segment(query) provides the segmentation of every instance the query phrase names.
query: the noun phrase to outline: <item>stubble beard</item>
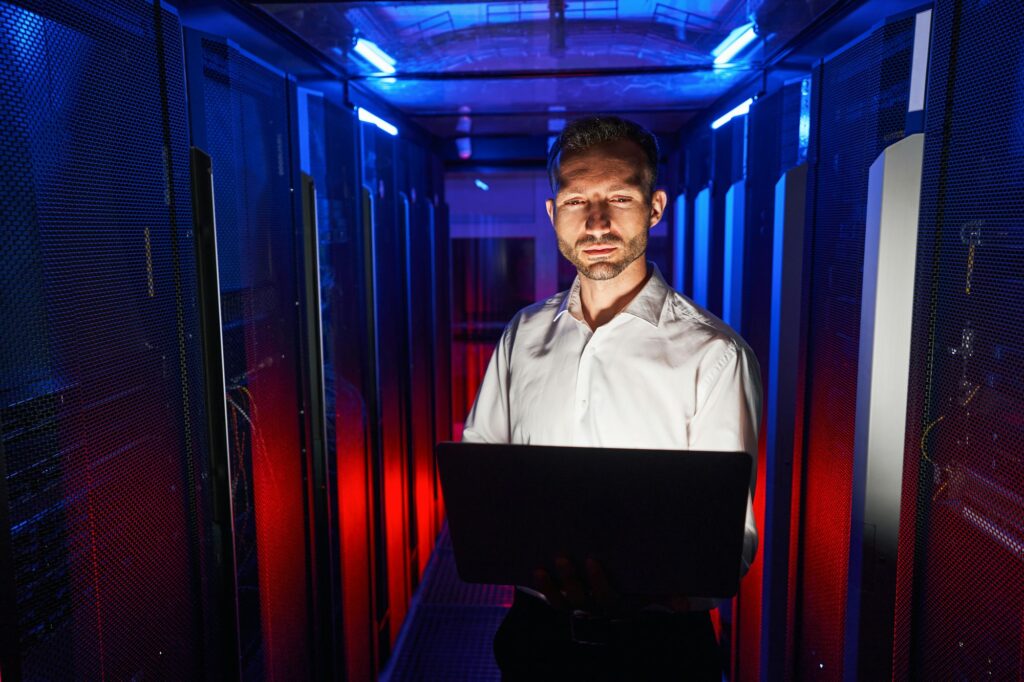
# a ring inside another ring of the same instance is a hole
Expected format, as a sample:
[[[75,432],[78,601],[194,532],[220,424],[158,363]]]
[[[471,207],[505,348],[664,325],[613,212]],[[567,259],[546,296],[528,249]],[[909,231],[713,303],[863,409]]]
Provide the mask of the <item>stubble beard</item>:
[[[574,265],[580,275],[589,279],[599,281],[612,279],[620,274],[633,262],[645,254],[648,238],[648,230],[643,230],[626,243],[620,236],[610,234],[600,239],[589,235],[584,236],[573,245],[562,239],[558,238],[558,244],[561,254]],[[604,260],[591,263],[587,263],[583,260],[582,249],[596,244],[624,244],[618,260]]]

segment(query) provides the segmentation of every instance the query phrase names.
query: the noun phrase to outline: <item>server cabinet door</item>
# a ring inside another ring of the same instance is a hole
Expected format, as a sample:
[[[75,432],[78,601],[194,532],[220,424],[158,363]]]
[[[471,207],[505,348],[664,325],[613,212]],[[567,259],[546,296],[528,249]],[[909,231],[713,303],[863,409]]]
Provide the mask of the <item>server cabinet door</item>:
[[[810,84],[810,78],[793,81],[754,102],[749,111],[745,192],[742,271],[743,285],[739,290],[742,308],[740,331],[758,358],[766,393],[765,404],[769,405],[774,388],[770,382],[773,279],[777,184],[787,172],[806,158]],[[737,631],[733,675],[737,679],[760,679],[762,616],[769,587],[765,580],[765,559],[779,530],[788,538],[788,513],[769,529],[766,524],[766,505],[769,495],[778,495],[780,485],[770,494],[766,485],[768,467],[780,464],[767,461],[768,412],[766,407],[760,437],[756,485],[753,501],[754,515],[764,539],[747,576],[741,583],[735,618]],[[783,185],[782,196],[799,197],[799,216],[792,216],[794,207],[779,207],[779,226],[786,224],[801,231],[805,197],[791,185],[797,180],[793,176]],[[785,585],[789,583],[788,556],[784,551],[779,565],[783,570],[773,575]],[[794,301],[785,301],[784,305],[800,304],[798,280]],[[788,603],[778,604],[784,624]],[[784,488],[789,491],[792,480],[791,473]],[[779,500],[787,509],[791,500]],[[799,217],[800,225],[792,224]],[[801,239],[798,248],[802,257]]]
[[[301,394],[300,281],[301,256],[292,206],[288,88],[284,76],[223,40],[189,31],[186,42],[193,141],[211,155],[223,319],[223,348],[227,396],[243,678],[300,679],[309,676],[311,657],[309,526]]]
[[[861,560],[859,552],[851,553],[851,519],[854,491],[854,431],[863,257],[869,169],[881,150],[904,137],[915,21],[912,15],[878,27],[827,60],[817,69],[812,88],[818,116],[811,131],[807,221],[813,244],[810,255],[809,334],[807,339],[805,413],[801,501],[800,574],[797,621],[797,676],[843,671],[844,662],[850,562]]]
[[[372,210],[373,297],[376,334],[378,422],[375,426],[379,431],[380,504],[386,548],[387,611],[380,614],[382,631],[380,657],[384,659],[398,635],[411,597],[410,532],[414,532],[414,525],[410,523],[408,452],[410,438],[408,414],[409,396],[408,331],[404,221],[404,208],[396,187],[397,144],[394,138],[369,125],[362,125],[364,182],[371,194]]]
[[[435,314],[434,229],[432,208],[427,191],[427,182],[431,170],[427,151],[410,143],[405,153],[404,174],[408,190],[402,195],[406,216],[407,294],[409,325],[410,373],[410,459],[411,504],[415,507],[414,520],[417,526],[416,563],[413,570],[421,576],[429,561],[438,529],[435,523],[435,477],[434,455],[435,433],[434,369],[435,345],[433,315]]]
[[[372,440],[369,431],[372,400],[373,355],[368,330],[367,289],[364,235],[359,220],[359,168],[357,156],[357,123],[352,113],[310,93],[306,99],[309,172],[316,181],[325,393],[327,483],[334,501],[332,533],[334,540],[335,622],[338,626],[338,664],[347,680],[371,679],[375,676],[373,595],[374,543]]]
[[[10,563],[3,579],[11,602],[0,604],[7,627],[1,662],[4,679],[223,679],[218,657],[232,648],[218,639],[223,621],[215,609],[209,470],[191,223],[188,138],[179,22],[175,14],[158,3],[119,0],[101,4],[76,2],[0,3],[0,116],[4,138],[0,150],[0,290],[0,415],[6,499],[0,549]]]
[[[963,3],[944,0],[936,3],[924,152],[901,519],[898,555],[894,678],[899,679],[1020,679],[1024,672],[1024,350],[1024,230],[1024,130],[1021,126],[1023,58],[1019,28],[1024,20],[1024,7],[1018,2]]]
[[[435,193],[431,207],[432,222],[435,236],[434,248],[435,314],[433,318],[435,345],[435,389],[434,394],[436,422],[435,429],[437,441],[451,440],[453,435],[452,332],[452,291],[451,246],[448,205]],[[444,506],[440,488],[439,478],[435,475],[435,486],[437,525],[439,529],[444,518]],[[435,173],[441,174],[441,170],[435,167]]]

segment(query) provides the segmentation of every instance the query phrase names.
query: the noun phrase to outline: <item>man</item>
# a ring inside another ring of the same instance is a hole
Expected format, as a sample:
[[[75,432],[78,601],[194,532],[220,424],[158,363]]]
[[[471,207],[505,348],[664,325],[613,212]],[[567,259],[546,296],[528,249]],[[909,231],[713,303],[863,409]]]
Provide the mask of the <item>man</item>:
[[[644,258],[650,229],[661,220],[667,200],[666,192],[656,189],[658,152],[655,137],[635,123],[613,117],[590,117],[569,123],[549,152],[548,170],[554,196],[546,205],[562,254],[576,266],[579,275],[570,289],[520,311],[507,326],[492,357],[464,431],[464,441],[575,446],[756,452],[762,395],[757,362],[747,345],[724,323],[668,287],[658,269]],[[597,563],[576,566],[558,557],[554,576],[538,569],[534,589],[517,587],[514,604],[495,638],[495,655],[506,679],[721,679],[721,669],[709,616],[710,601],[668,595],[649,604],[629,603],[615,594]],[[757,536],[748,499],[742,566],[746,571],[756,550]]]

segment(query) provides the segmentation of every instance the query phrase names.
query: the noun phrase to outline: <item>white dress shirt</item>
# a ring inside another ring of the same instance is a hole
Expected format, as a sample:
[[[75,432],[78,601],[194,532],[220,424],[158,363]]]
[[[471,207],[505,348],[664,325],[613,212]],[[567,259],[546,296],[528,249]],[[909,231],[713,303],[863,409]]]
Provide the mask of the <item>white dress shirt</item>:
[[[677,450],[746,451],[756,466],[762,394],[758,364],[747,344],[725,323],[669,287],[654,264],[652,275],[634,299],[610,321],[594,330],[583,320],[579,276],[570,289],[519,311],[505,329],[493,355],[464,428],[463,440],[474,442]],[[749,568],[757,548],[757,531],[748,497],[742,561],[743,573]],[[709,600],[692,600],[691,608],[714,608]]]

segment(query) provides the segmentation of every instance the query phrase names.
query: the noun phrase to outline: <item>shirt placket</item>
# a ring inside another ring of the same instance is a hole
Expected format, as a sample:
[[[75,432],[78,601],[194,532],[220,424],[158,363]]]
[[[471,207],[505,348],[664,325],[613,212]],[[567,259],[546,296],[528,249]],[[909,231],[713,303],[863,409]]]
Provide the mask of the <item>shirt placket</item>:
[[[589,416],[595,348],[595,339],[598,332],[588,332],[579,359],[574,401],[574,411],[573,438],[574,444],[590,444]]]

